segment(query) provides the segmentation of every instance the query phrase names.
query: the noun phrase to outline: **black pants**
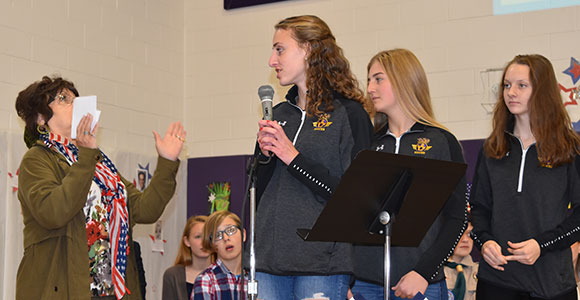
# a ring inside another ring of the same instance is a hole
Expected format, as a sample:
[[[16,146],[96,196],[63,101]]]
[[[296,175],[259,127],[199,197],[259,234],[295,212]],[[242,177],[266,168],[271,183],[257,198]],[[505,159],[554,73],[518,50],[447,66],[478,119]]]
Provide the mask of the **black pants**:
[[[476,300],[548,300],[577,300],[577,293],[575,288],[556,297],[550,298],[544,298],[532,297],[529,292],[525,292],[521,291],[498,286],[485,281],[479,279],[477,284],[476,295]]]

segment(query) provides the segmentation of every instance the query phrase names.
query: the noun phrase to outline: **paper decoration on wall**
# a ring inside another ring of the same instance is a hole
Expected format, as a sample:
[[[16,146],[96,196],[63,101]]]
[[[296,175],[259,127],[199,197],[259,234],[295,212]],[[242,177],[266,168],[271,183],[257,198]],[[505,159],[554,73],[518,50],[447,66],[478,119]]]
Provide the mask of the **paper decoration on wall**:
[[[138,163],[138,167],[136,170],[136,178],[133,182],[136,187],[141,191],[142,191],[147,187],[149,182],[152,177],[152,175],[149,170],[150,164],[148,163],[144,166]]]
[[[499,84],[500,84],[503,68],[491,68],[481,71],[480,72],[480,77],[482,81],[483,91],[481,105],[488,114],[493,114],[493,109],[498,98]]]
[[[242,216],[242,206],[246,192],[247,180],[246,169],[248,162],[252,155],[232,155],[230,156],[191,158],[187,159],[187,196],[188,200],[187,207],[187,216],[202,215],[208,215],[213,204],[209,198],[210,194],[208,187],[209,184],[215,182],[228,182],[230,187],[229,205],[227,210]],[[248,217],[248,209],[244,212]],[[246,218],[246,223],[249,219],[250,218]]]
[[[8,175],[10,179],[10,187],[12,188],[12,192],[17,192],[18,190],[18,181],[19,169],[17,169],[17,170],[14,174],[10,172],[8,172]]]
[[[576,122],[572,122],[573,128],[576,132],[580,132],[580,120]]]
[[[164,245],[167,241],[163,239],[162,227],[163,229],[163,222],[162,220],[158,220],[155,224],[154,230],[154,234],[149,236],[153,240],[152,247],[152,252],[160,252],[162,256],[164,253]]]
[[[576,84],[577,82],[580,78],[580,63],[573,57],[571,57],[570,67],[563,71],[564,74],[567,74],[572,78],[573,84]]]
[[[568,99],[564,101],[564,106],[571,105],[578,105],[578,101],[580,100],[580,86],[570,88],[566,88],[560,84],[559,85],[560,90],[567,94],[568,94]]]
[[[580,85],[574,86],[580,78],[580,63],[573,57],[571,57],[570,66],[562,72],[571,77],[572,81],[572,87],[568,88],[563,85],[559,83],[560,90],[567,94],[568,98],[564,103],[565,106],[570,105],[578,105],[578,101],[580,101]]]
[[[230,182],[212,182],[207,186],[208,192],[208,201],[210,204],[210,214],[216,211],[224,210],[228,210],[230,202],[231,185]]]

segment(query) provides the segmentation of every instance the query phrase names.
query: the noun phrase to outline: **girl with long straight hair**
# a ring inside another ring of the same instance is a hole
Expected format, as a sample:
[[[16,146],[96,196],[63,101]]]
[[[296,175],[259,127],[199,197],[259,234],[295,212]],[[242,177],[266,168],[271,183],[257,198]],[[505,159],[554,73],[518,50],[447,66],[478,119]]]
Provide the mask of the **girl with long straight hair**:
[[[380,52],[371,59],[367,67],[368,79],[367,93],[373,104],[376,112],[375,125],[376,131],[372,149],[378,151],[410,156],[458,162],[463,162],[462,148],[456,138],[441,124],[435,120],[426,75],[418,59],[411,51],[404,49],[394,49]],[[419,292],[425,295],[429,300],[447,299],[447,291],[443,269],[443,264],[452,253],[467,226],[465,192],[465,180],[462,179],[450,197],[418,247],[393,247],[391,253],[391,291],[393,299],[412,298]],[[356,281],[352,291],[355,297],[360,294],[364,299],[382,299],[384,294],[384,251],[382,246],[355,246],[355,271]],[[429,191],[425,191],[428,198]]]
[[[494,109],[492,132],[485,142],[479,157],[473,184],[471,203],[472,207],[473,236],[476,246],[481,248],[483,259],[480,263],[478,278],[477,299],[553,299],[576,299],[575,281],[570,246],[580,238],[580,182],[577,156],[580,152],[580,139],[573,129],[568,115],[563,105],[553,68],[549,60],[540,55],[518,55],[508,63],[504,70],[497,103]],[[567,210],[571,204],[571,213]]]
[[[214,255],[202,246],[204,226],[208,216],[191,216],[187,221],[181,237],[180,245],[174,265],[166,270],[163,276],[163,280],[162,299],[166,300],[177,299],[189,299],[193,289],[193,285],[197,276],[208,267],[214,260]]]

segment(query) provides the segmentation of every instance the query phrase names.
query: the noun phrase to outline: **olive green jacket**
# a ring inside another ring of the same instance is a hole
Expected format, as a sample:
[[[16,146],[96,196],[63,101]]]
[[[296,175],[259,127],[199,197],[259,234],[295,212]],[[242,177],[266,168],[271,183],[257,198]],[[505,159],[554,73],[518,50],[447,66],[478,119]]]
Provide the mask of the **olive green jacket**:
[[[85,217],[83,210],[95,171],[96,163],[102,158],[99,149],[79,148],[78,161],[71,166],[62,155],[45,147],[39,142],[28,150],[24,156],[20,165],[18,197],[21,203],[24,226],[24,254],[17,273],[16,299],[90,299],[90,283],[88,246]],[[122,299],[141,299],[137,270],[132,245],[132,229],[135,223],[153,223],[160,217],[166,205],[174,193],[176,184],[175,179],[179,163],[159,157],[156,171],[149,186],[142,193],[131,183],[122,178],[126,188],[130,224],[129,245],[125,283],[130,293],[125,295]]]

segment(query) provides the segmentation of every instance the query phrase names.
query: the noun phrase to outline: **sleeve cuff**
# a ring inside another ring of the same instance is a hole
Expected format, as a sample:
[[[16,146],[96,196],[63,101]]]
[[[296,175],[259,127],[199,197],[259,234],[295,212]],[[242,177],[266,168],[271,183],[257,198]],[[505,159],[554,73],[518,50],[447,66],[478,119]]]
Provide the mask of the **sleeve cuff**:
[[[180,164],[180,160],[178,159],[175,161],[170,160],[165,158],[161,156],[158,156],[157,168],[167,169],[171,171],[169,172],[177,172],[178,169]]]
[[[103,159],[100,149],[96,148],[96,149],[87,148],[83,147],[78,147],[79,150],[78,155],[78,163],[83,164],[95,164],[99,162]]]
[[[427,271],[420,268],[416,266],[416,267],[412,269],[412,270],[416,272],[421,276],[430,284],[431,282],[428,276],[427,275]],[[438,273],[438,271],[437,271],[433,274],[437,275]]]
[[[334,187],[331,187],[328,182],[328,178],[321,175],[320,172],[316,172],[316,168],[306,157],[299,153],[291,162],[287,167],[288,171],[294,176],[300,180],[311,189],[319,194],[324,196],[325,198],[329,199]]]

